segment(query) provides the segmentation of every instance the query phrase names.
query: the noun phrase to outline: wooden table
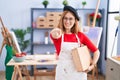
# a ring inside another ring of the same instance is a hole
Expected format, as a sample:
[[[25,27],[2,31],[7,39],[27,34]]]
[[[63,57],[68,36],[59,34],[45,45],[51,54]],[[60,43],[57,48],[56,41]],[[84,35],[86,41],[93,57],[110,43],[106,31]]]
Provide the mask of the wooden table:
[[[22,62],[16,62],[12,59],[6,64],[9,66],[14,66],[14,70],[12,78],[12,80],[14,80],[15,74],[16,76],[16,72],[17,70],[19,77],[20,75],[20,80],[22,80],[22,76],[20,68],[20,66],[25,66],[38,65],[42,65],[40,66],[47,65],[57,65],[57,63],[56,56],[54,55],[27,55],[25,60]]]

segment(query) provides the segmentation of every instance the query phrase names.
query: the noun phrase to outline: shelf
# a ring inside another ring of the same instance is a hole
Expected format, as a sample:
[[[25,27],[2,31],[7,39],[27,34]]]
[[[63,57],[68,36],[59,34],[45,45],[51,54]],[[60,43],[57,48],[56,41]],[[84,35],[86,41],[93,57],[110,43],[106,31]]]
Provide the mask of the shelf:
[[[31,45],[38,45],[38,46],[40,45],[45,46],[43,45],[48,46],[53,46],[53,44],[51,43],[46,44],[44,43],[34,43]]]
[[[31,8],[31,10],[62,10],[63,12],[63,8]],[[76,8],[76,10],[95,10],[95,8]]]
[[[46,44],[44,43],[45,37],[45,32],[46,32],[50,33],[50,29],[51,30],[55,27],[51,27],[47,25],[43,26],[39,26],[39,28],[35,27],[38,25],[36,25],[36,21],[39,16],[43,16],[43,17],[45,16],[46,18],[46,13],[49,12],[62,12],[63,10],[63,8],[31,8],[31,26],[32,30],[31,35],[31,54],[36,54],[34,53],[43,54],[47,54],[47,52],[51,52],[49,53],[51,54],[56,52],[55,49],[54,45],[50,42],[51,41],[49,36],[48,38],[49,40],[48,39],[48,44]],[[78,8],[76,9],[79,15],[79,16],[81,19],[83,25],[87,25],[87,15],[93,12],[95,12],[95,9],[83,8],[85,9],[81,8],[82,9]],[[101,12],[102,12],[100,8],[99,10]],[[100,26],[104,26],[102,25],[100,24]],[[34,71],[33,69],[32,67],[32,71]],[[55,21],[54,23],[56,23]],[[35,22],[35,26],[34,24]],[[41,22],[40,24],[42,24]],[[45,24],[47,24],[46,22]],[[55,26],[56,28],[56,25]],[[37,73],[36,74],[37,76]]]
[[[40,28],[33,28],[33,30],[40,30],[43,29],[41,30],[45,29],[43,30],[49,29],[53,29],[53,26],[52,28],[50,27],[42,27]]]

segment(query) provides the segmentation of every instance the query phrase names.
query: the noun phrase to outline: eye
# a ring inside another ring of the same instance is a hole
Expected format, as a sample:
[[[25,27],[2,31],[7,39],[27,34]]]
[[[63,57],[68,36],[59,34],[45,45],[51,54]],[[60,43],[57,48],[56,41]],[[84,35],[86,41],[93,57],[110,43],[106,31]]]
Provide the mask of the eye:
[[[70,21],[74,20],[72,19],[74,18],[69,18]]]
[[[69,21],[73,21],[75,19],[71,18],[64,17],[63,19],[66,21],[69,20]]]

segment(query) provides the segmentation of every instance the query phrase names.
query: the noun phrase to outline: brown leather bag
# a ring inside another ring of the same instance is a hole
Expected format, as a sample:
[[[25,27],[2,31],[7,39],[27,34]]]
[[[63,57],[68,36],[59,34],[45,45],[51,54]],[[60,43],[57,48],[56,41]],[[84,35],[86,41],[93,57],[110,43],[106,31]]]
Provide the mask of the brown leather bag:
[[[91,56],[88,48],[87,49],[87,45],[86,47],[85,45],[74,49],[72,49],[72,56],[75,67],[78,72],[84,71],[87,70],[90,65],[91,60]]]

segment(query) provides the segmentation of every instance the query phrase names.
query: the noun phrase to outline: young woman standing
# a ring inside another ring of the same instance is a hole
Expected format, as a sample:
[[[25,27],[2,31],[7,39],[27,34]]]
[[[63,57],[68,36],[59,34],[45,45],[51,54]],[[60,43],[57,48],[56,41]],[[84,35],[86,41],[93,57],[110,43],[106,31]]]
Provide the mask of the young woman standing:
[[[79,23],[78,25],[79,17],[76,11],[73,7],[69,6],[65,6],[63,10],[63,12],[62,16],[58,25],[58,28],[54,28],[51,32],[50,35],[51,39],[52,39],[56,49],[58,57],[58,63],[56,69],[56,75],[55,80],[87,80],[87,72],[91,71],[93,69],[99,58],[99,53],[100,55],[98,48],[96,48],[96,47],[88,38],[88,37],[83,34],[80,30]],[[77,71],[74,65],[71,53],[71,50],[74,48],[79,47],[80,44],[84,44],[85,45],[89,48],[92,53],[93,51],[93,58],[92,63],[86,71],[82,72],[77,72]]]

